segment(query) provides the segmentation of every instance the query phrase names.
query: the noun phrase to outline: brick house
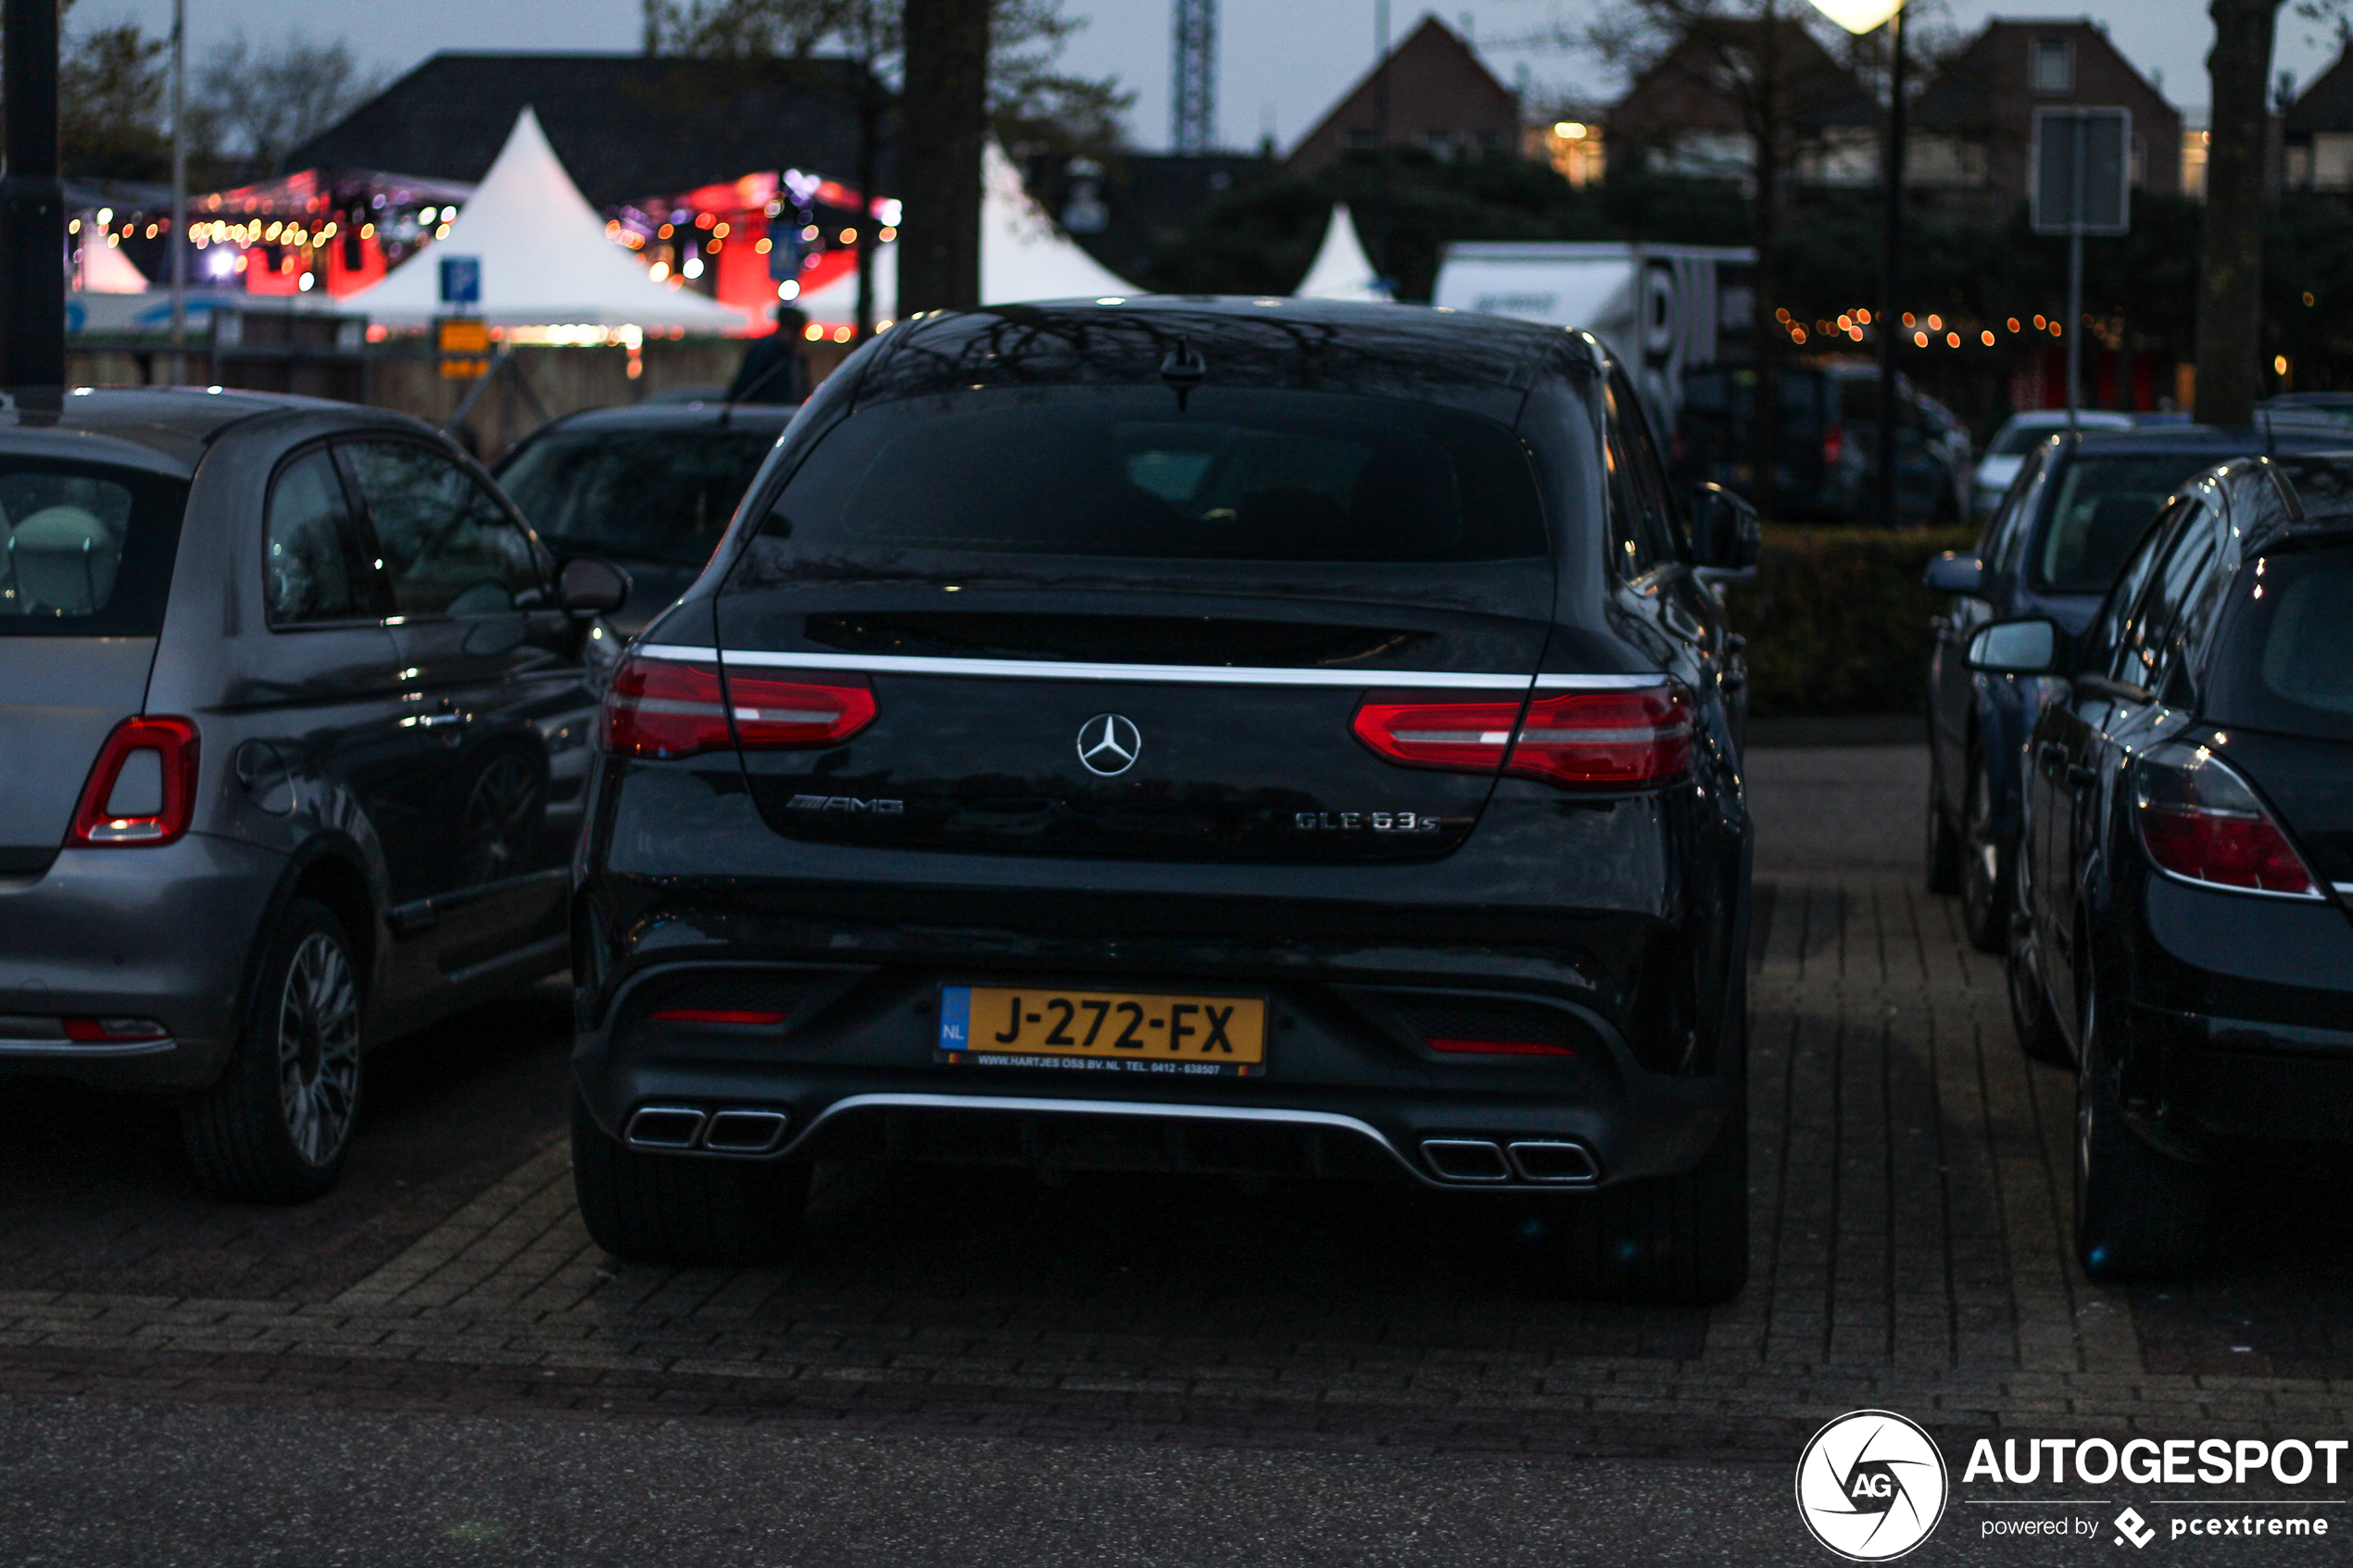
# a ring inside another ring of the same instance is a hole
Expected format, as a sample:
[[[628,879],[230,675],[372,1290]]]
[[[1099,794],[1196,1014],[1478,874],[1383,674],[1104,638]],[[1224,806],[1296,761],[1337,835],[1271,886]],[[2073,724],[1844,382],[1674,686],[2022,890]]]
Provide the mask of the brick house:
[[[2132,113],[2132,177],[2134,187],[2167,195],[2182,192],[2182,116],[2110,42],[2104,27],[2081,18],[1992,20],[1937,76],[1913,107],[1906,185],[1925,193],[1945,193],[1948,206],[1999,219],[2029,198],[2035,109],[2046,107],[2122,107]]]
[[[1494,153],[1517,155],[1522,142],[1519,96],[1490,72],[1467,42],[1435,17],[1428,16],[1303,136],[1285,160],[1294,171],[1310,174],[1329,166],[1347,150],[1389,145],[1422,146],[1446,160]]]
[[[1659,174],[1752,182],[1755,157],[1752,129],[1742,101],[1743,83],[1759,77],[1767,35],[1761,21],[1725,18],[1697,21],[1663,56],[1638,75],[1608,115],[1610,157]],[[1800,21],[1783,18],[1772,34],[1785,123],[1787,167],[1800,183],[1868,185],[1879,180],[1880,109],[1870,93]]]

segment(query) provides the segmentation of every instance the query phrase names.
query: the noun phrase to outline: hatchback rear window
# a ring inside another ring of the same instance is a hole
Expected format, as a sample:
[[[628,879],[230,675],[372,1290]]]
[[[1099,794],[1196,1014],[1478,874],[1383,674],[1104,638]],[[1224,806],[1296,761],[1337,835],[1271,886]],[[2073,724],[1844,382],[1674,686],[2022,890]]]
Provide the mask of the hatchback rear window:
[[[2160,507],[2186,480],[2222,460],[2212,455],[2114,454],[2080,456],[2067,465],[2034,557],[2036,586],[2058,592],[2105,594],[2152,524]]]
[[[159,632],[187,491],[186,483],[139,470],[42,458],[0,457],[0,635],[152,635]]]
[[[748,430],[708,428],[662,431],[556,431],[529,443],[498,474],[501,483],[544,539],[561,549],[686,567],[700,567],[717,545],[736,507],[777,438],[773,428]]]
[[[2231,591],[2243,598],[2216,652],[2207,715],[2219,724],[2240,724],[2254,729],[2353,739],[2353,547],[2274,551],[2242,569]]]
[[[1165,387],[1088,387],[969,392],[894,402],[862,410],[834,429],[791,479],[765,527],[801,546],[1203,559],[1352,562],[1470,562],[1541,557],[1547,552],[1544,521],[1528,454],[1510,429],[1482,417],[1434,405],[1333,394],[1202,387],[1182,400]]]

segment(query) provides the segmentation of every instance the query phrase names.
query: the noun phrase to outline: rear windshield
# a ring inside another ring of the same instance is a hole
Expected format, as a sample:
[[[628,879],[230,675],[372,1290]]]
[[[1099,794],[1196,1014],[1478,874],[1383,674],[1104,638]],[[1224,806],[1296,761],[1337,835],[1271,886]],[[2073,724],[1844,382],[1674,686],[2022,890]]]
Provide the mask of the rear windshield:
[[[2035,585],[2057,592],[2105,594],[2155,520],[2158,511],[2186,480],[2222,460],[2211,455],[2141,454],[2078,455],[2062,474],[2033,558]]]
[[[1986,448],[1984,457],[2020,457],[2038,443],[2048,438],[2059,427],[2045,423],[2026,423],[2012,421],[2000,430]]]
[[[829,433],[788,483],[765,527],[804,547],[1205,559],[1347,562],[1473,562],[1545,555],[1545,525],[1528,454],[1509,428],[1477,415],[1423,403],[1308,392],[1201,387],[1182,400],[1165,387],[1097,387],[977,391],[907,399],[861,410]]]
[[[153,635],[159,632],[187,491],[186,483],[144,471],[50,459],[0,457],[0,635]]]
[[[2241,571],[2232,591],[2244,596],[2218,648],[2209,685],[2208,715],[2215,722],[2271,731],[2353,739],[2353,546],[2337,548],[2275,551]]]
[[[499,473],[500,482],[542,537],[560,548],[638,560],[699,568],[716,546],[736,507],[776,439],[774,431],[709,428],[647,432],[582,431],[552,433],[527,445]]]

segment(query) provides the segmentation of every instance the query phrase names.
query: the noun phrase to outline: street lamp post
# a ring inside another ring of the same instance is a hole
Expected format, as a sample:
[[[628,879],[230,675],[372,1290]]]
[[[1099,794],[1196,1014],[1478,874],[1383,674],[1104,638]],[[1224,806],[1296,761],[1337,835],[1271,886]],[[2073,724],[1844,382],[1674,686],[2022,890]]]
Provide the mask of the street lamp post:
[[[1878,324],[1880,331],[1880,388],[1875,483],[1877,510],[1882,525],[1894,527],[1897,519],[1899,427],[1896,416],[1896,351],[1901,324],[1897,302],[1902,232],[1902,195],[1906,139],[1906,94],[1905,0],[1811,0],[1817,8],[1850,33],[1860,34],[1886,26],[1890,32],[1890,104],[1884,161],[1882,284]]]

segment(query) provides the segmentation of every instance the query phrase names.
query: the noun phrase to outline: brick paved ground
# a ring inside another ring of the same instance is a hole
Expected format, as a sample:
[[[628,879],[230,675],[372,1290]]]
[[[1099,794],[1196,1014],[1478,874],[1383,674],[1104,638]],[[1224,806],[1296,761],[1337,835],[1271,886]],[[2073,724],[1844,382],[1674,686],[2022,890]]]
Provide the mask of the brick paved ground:
[[[2351,1225],[2334,1204],[2277,1205],[2275,1184],[2242,1193],[2224,1267],[2195,1288],[2124,1293],[2092,1287],[2064,1251],[2070,1081],[2023,1060],[2009,1034],[1996,966],[1960,941],[1952,903],[1925,896],[1910,865],[1918,808],[1916,751],[1763,754],[1756,768],[1767,840],[1754,983],[1755,1277],[1737,1302],[1707,1313],[1548,1300],[1523,1290],[1505,1242],[1430,1198],[1335,1187],[1265,1192],[1140,1177],[1051,1189],[1020,1175],[853,1167],[829,1173],[799,1257],[773,1271],[668,1271],[615,1264],[588,1244],[573,1207],[560,1142],[560,1014],[525,998],[414,1058],[407,1088],[384,1094],[343,1195],[294,1213],[218,1209],[185,1197],[160,1123],[107,1151],[120,1109],[67,1096],[0,1162],[0,1392],[613,1417],[708,1415],[865,1430],[1474,1453],[1785,1456],[1818,1420],[1865,1403],[1894,1407],[1944,1429],[2301,1433],[2343,1428],[2353,1405]]]

